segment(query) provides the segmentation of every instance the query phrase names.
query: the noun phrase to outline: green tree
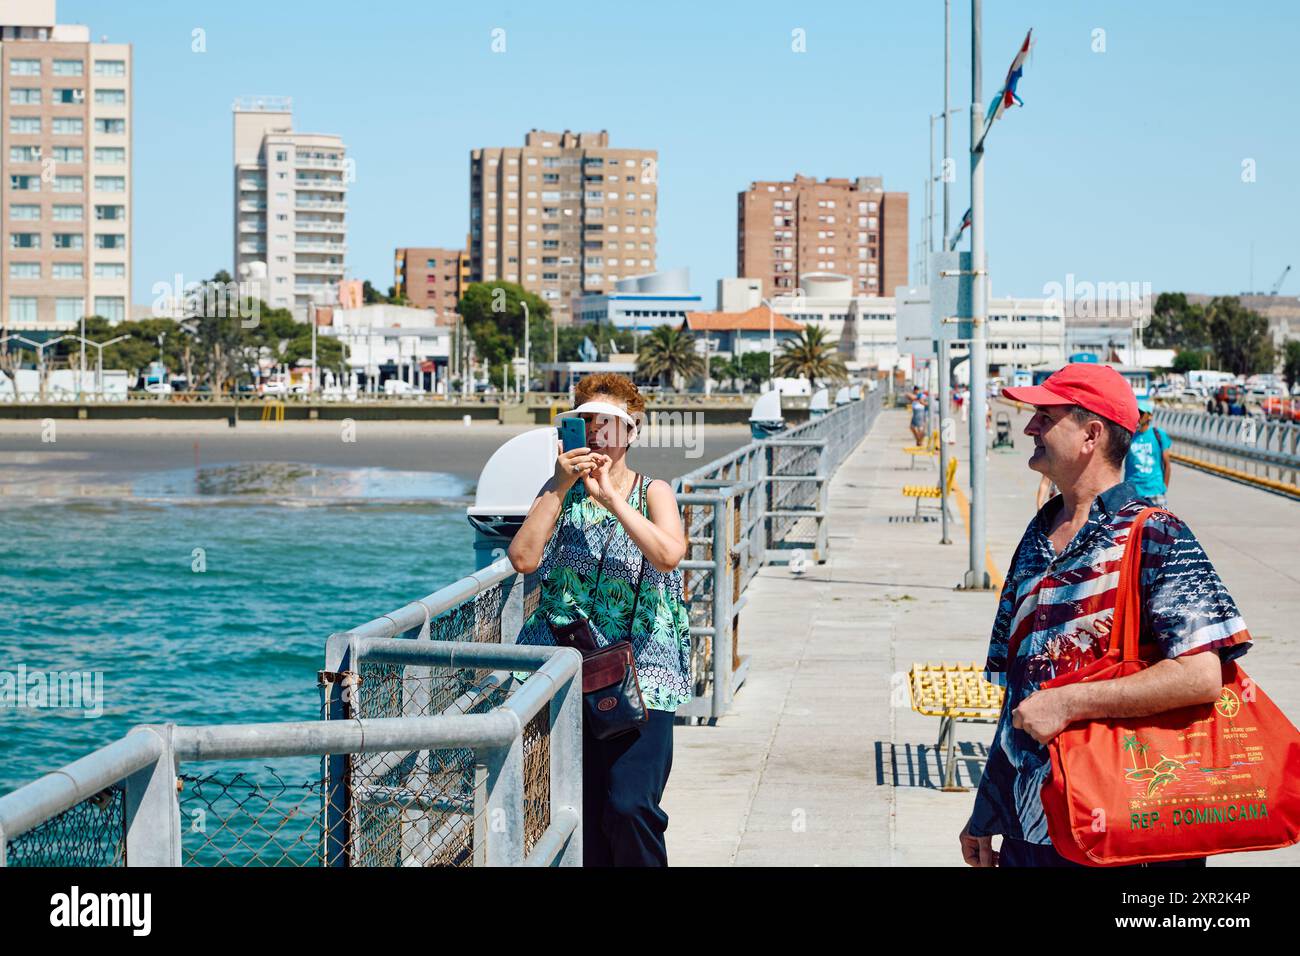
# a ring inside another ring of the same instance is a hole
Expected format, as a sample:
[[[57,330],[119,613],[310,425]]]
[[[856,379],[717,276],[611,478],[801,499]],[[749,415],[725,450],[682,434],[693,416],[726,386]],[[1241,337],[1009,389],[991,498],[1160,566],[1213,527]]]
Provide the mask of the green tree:
[[[1172,368],[1175,372],[1184,373],[1191,370],[1198,370],[1207,368],[1209,359],[1207,352],[1196,349],[1179,349],[1176,353]]]
[[[757,388],[769,380],[772,363],[771,353],[767,351],[743,352],[739,357],[740,361],[741,374],[745,383],[752,387]]]
[[[808,325],[794,338],[783,343],[781,352],[776,356],[775,365],[776,374],[783,377],[807,378],[813,389],[817,388],[819,380],[843,381],[848,378],[843,360],[838,353],[837,345],[827,341],[825,330],[818,325]]]
[[[683,382],[703,373],[704,367],[703,357],[696,351],[694,338],[674,325],[658,325],[640,341],[637,364],[637,372],[641,377],[656,379],[662,387],[666,383],[676,388],[679,380]]]
[[[1283,374],[1289,389],[1293,389],[1300,380],[1300,340],[1289,340],[1284,344],[1283,357]]]
[[[260,324],[267,315],[262,303],[241,302],[228,273],[223,270],[218,272],[192,296],[193,314],[184,324],[192,330],[198,380],[211,387],[214,393],[221,393],[229,389],[236,391],[240,379],[248,367],[249,338],[247,325]]]
[[[1224,370],[1243,375],[1273,371],[1276,363],[1276,352],[1265,317],[1241,305],[1240,300],[1234,296],[1213,298],[1205,310],[1210,337],[1219,367]]]
[[[471,283],[460,300],[457,309],[473,341],[478,359],[488,362],[491,381],[500,382],[503,365],[524,354],[524,304],[530,319],[529,331],[533,362],[547,361],[551,358],[552,334],[549,303],[515,283],[494,281],[486,283]]]
[[[281,351],[282,359],[288,366],[296,366],[301,359],[311,360],[312,354],[312,341],[309,323],[296,323],[297,329],[294,337],[286,342]],[[338,338],[320,334],[318,329],[316,340],[316,360],[319,368],[338,368],[346,359],[346,350]]]
[[[1143,333],[1143,339],[1146,345],[1153,348],[1202,349],[1211,344],[1205,307],[1188,303],[1186,293],[1160,293],[1154,304],[1150,321]]]

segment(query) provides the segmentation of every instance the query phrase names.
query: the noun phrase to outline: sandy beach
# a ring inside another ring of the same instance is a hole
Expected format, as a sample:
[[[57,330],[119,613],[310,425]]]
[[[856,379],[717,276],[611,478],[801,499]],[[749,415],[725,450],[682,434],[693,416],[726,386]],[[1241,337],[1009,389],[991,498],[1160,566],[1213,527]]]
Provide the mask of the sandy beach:
[[[244,422],[232,429],[223,421],[129,421],[57,420],[52,436],[38,420],[0,421],[0,488],[7,486],[9,495],[54,480],[58,485],[107,483],[113,486],[134,475],[250,463],[285,463],[342,468],[388,469],[410,472],[438,472],[473,483],[491,454],[507,439],[537,426],[447,423],[356,421],[349,436],[340,422]],[[634,447],[630,461],[634,467],[658,477],[673,478],[748,442],[748,429],[742,425],[700,426],[689,438],[687,447]]]

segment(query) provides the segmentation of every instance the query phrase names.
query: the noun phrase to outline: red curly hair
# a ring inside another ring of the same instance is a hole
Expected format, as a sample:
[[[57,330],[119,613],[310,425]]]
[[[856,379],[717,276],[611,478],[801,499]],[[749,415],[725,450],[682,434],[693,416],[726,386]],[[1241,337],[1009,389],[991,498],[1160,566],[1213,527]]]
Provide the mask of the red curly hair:
[[[605,394],[625,403],[627,411],[634,416],[639,416],[645,409],[646,403],[637,386],[626,376],[611,371],[586,375],[575,385],[575,406],[592,400],[595,395]]]

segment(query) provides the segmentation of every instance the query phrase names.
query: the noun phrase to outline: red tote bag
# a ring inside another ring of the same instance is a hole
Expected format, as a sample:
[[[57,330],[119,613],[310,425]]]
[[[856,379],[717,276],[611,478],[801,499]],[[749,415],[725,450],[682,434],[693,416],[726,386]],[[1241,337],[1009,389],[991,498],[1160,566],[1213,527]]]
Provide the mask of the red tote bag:
[[[1084,865],[1111,866],[1177,860],[1223,853],[1280,848],[1300,839],[1300,731],[1234,661],[1223,664],[1223,689],[1217,701],[1139,718],[1112,718],[1072,723],[1049,744],[1051,775],[1040,790],[1052,846],[1065,858]],[[1160,509],[1146,508],[1133,522],[1122,559],[1110,645],[1104,656],[1086,667],[1041,684],[1045,688],[1124,677],[1151,665],[1139,658],[1141,531],[1147,518]]]

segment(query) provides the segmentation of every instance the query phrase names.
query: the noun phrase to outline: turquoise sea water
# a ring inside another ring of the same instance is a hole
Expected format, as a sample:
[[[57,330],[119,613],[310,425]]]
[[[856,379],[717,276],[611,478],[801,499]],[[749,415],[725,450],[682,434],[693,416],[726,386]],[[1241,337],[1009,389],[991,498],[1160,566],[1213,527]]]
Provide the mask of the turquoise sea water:
[[[314,719],[319,715],[316,682],[327,636],[392,610],[473,571],[472,534],[464,515],[466,484],[450,475],[260,463],[135,476],[110,497],[0,498],[0,671],[103,671],[103,714],[90,720],[73,709],[0,707],[0,793],[38,777],[147,722],[206,723]]]

